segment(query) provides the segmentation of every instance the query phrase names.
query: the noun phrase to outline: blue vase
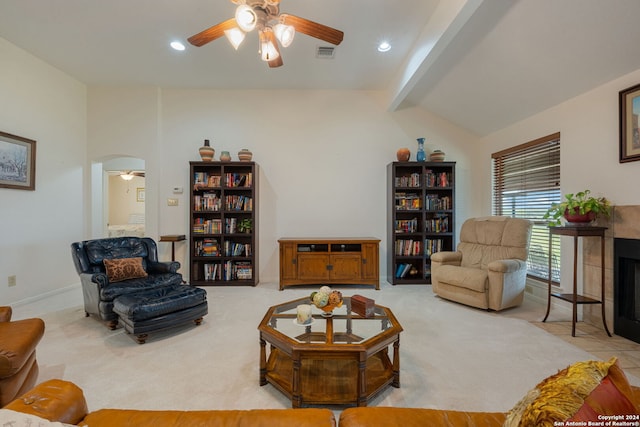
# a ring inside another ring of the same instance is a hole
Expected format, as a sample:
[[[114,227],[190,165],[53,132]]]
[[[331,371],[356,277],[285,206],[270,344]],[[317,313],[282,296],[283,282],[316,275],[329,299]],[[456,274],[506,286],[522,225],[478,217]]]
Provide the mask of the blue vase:
[[[424,162],[426,160],[426,156],[424,150],[424,144],[425,138],[417,138],[418,144],[418,149],[416,155],[416,160],[420,162]]]

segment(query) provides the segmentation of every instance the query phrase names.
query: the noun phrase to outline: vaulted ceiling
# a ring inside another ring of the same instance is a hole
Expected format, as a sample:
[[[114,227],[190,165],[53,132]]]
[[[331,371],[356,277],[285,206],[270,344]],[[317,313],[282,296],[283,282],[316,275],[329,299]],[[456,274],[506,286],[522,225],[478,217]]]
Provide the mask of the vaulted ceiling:
[[[186,38],[233,16],[236,5],[228,0],[55,0],[3,0],[0,4],[0,36],[88,85],[149,85],[170,88],[297,90],[314,89],[385,91],[389,111],[418,105],[478,135],[485,135],[573,97],[592,88],[640,68],[640,0],[281,0],[279,10],[342,30],[345,34],[332,59],[316,58],[316,48],[331,45],[298,32],[291,46],[281,49],[284,66],[271,69],[257,55],[258,36],[251,33],[236,52],[224,37],[197,48],[188,44]],[[168,44],[177,39],[188,45],[184,52],[173,51]],[[384,39],[392,44],[390,52],[380,53],[375,47]]]

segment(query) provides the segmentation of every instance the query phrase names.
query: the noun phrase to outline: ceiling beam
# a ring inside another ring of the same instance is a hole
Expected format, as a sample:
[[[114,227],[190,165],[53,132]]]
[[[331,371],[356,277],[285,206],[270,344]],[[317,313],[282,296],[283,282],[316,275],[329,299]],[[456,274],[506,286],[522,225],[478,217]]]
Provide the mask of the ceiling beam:
[[[461,30],[467,22],[485,0],[441,0],[435,10],[432,16],[414,44],[410,53],[393,80],[389,88],[387,111],[396,111],[412,90],[418,81],[423,78],[449,44]]]

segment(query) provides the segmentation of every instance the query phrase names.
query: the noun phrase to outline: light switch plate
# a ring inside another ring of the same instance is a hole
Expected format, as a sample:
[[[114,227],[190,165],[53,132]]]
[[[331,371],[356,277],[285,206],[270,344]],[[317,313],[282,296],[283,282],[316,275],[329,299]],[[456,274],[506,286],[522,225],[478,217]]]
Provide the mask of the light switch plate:
[[[178,206],[179,204],[179,200],[176,198],[168,198],[167,201],[167,205],[170,206]]]

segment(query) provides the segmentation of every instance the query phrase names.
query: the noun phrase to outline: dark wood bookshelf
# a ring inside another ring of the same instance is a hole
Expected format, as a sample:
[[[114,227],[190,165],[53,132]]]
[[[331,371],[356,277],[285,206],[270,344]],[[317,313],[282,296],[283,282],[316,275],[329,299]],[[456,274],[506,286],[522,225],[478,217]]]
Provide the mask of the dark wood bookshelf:
[[[387,280],[392,284],[431,284],[430,253],[444,250],[449,251],[454,249],[455,213],[455,162],[393,162],[387,166],[388,186],[387,236],[388,248],[388,257]]]
[[[191,161],[190,169],[190,284],[200,286],[254,286],[258,284],[258,244],[257,240],[258,212],[258,165],[254,162],[237,161],[233,162],[211,162]],[[251,231],[241,230],[243,220],[251,220]]]

